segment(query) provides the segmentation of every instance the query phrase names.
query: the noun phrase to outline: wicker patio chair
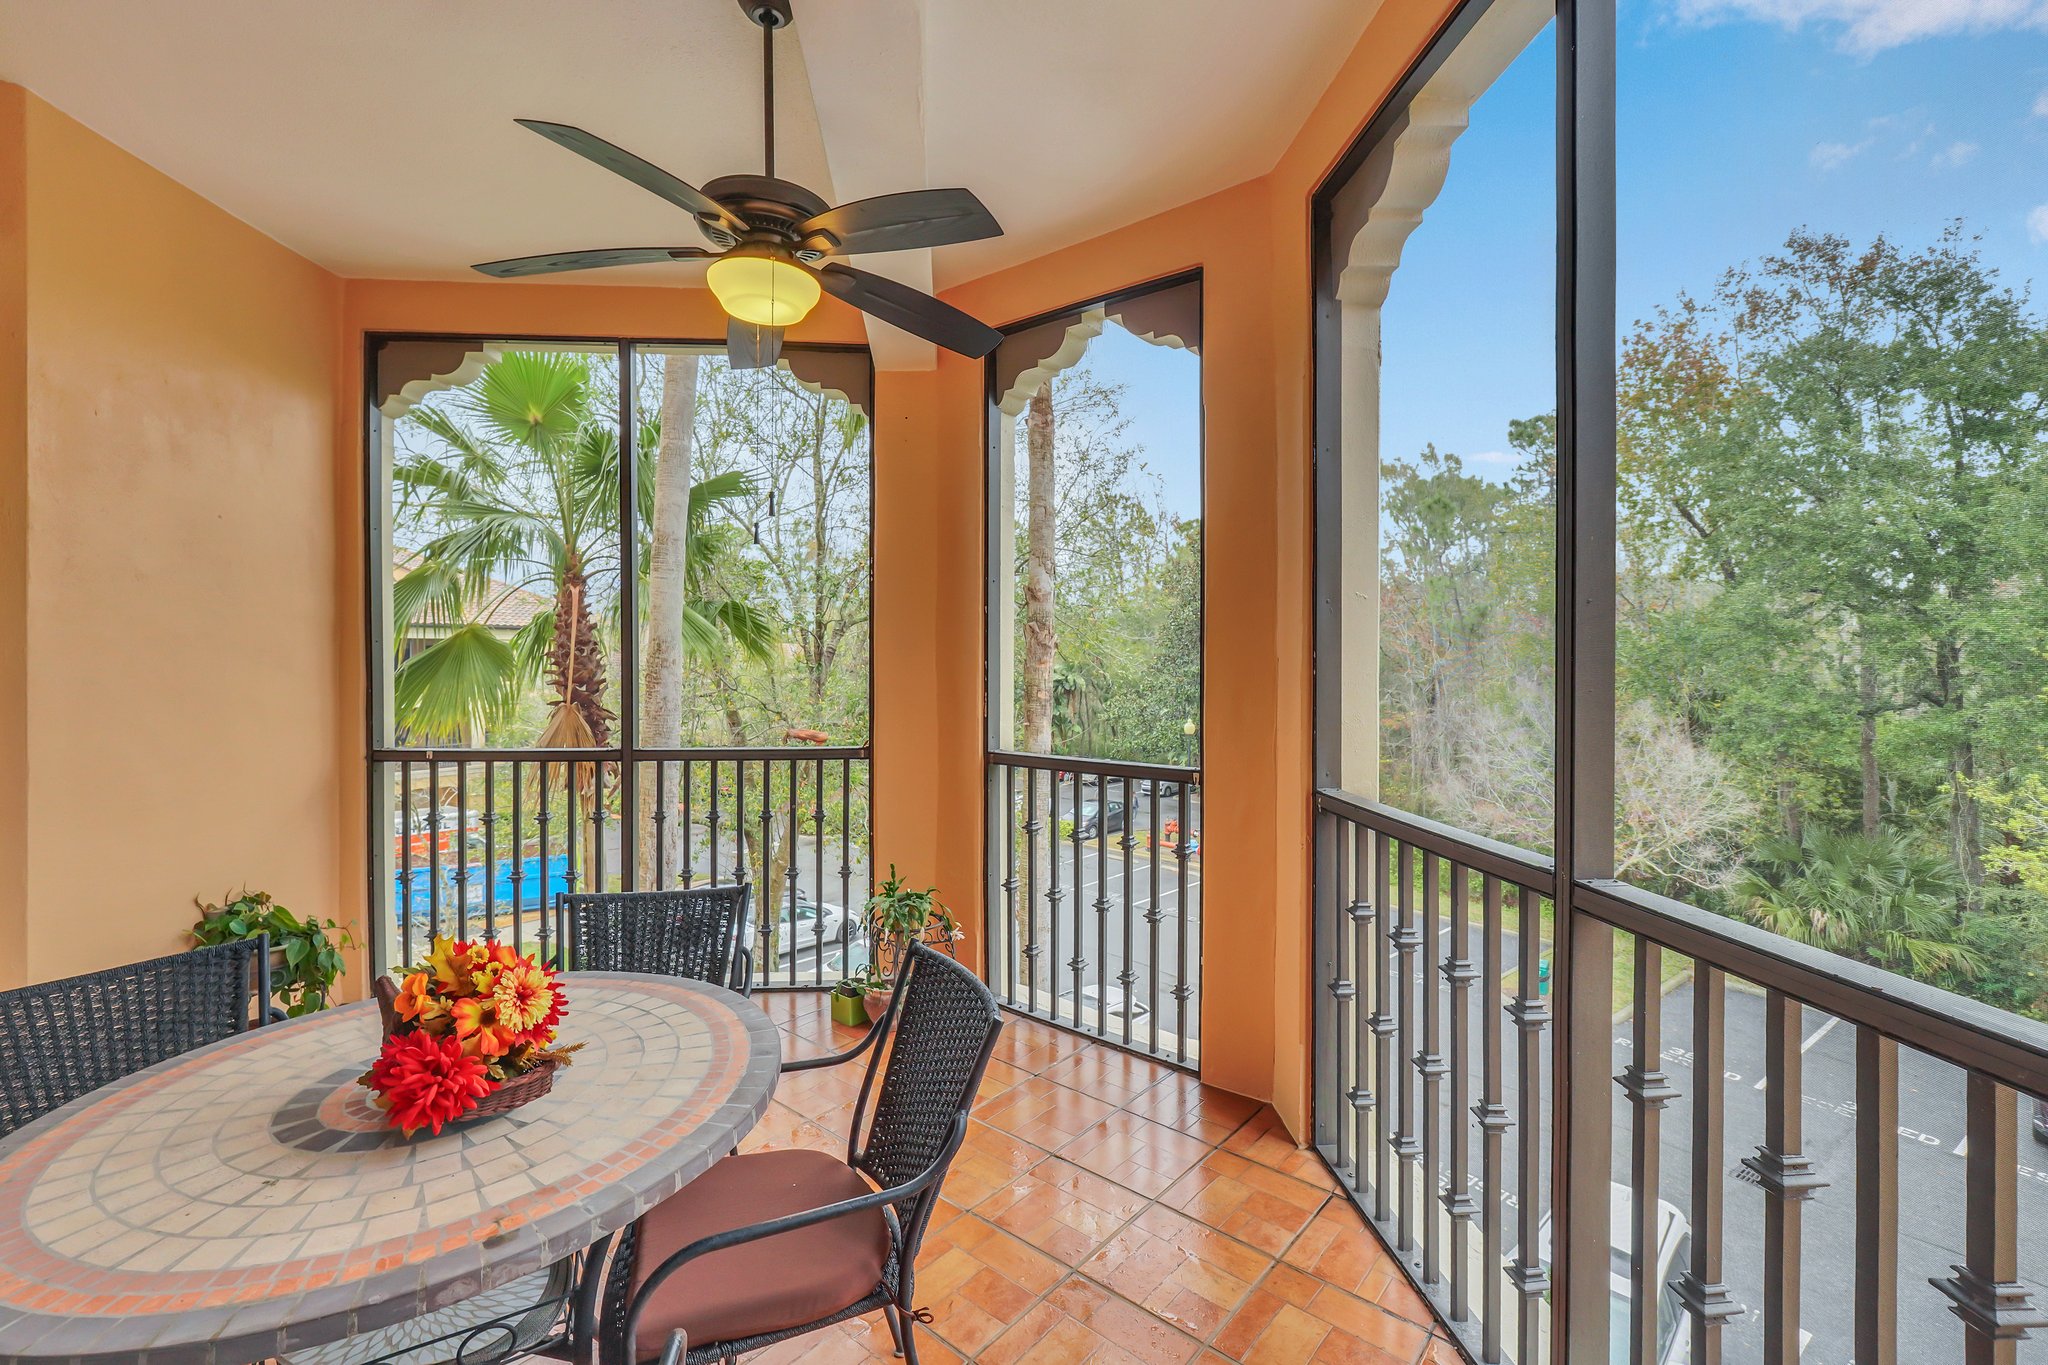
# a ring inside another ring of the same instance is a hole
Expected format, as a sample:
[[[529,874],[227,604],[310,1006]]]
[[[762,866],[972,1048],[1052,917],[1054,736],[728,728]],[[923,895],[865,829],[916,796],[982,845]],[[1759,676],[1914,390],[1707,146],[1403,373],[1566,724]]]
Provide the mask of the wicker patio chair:
[[[268,936],[205,948],[0,993],[0,1137],[93,1090],[172,1057],[266,1022],[270,992]]]
[[[564,894],[558,897],[558,911],[566,964],[570,970],[617,971],[679,976],[725,986],[746,995],[751,992],[752,956],[744,941],[751,886],[737,885],[637,892]]]
[[[861,1042],[844,1053],[784,1063],[787,1072],[836,1065],[869,1054],[845,1159],[801,1148],[729,1156],[619,1235],[596,1325],[597,1365],[637,1365],[657,1357],[666,1365],[711,1365],[880,1308],[908,1365],[916,1365],[913,1266],[943,1180],[967,1131],[969,1111],[1003,1021],[992,994],[967,968],[922,944],[911,945],[886,1014]]]

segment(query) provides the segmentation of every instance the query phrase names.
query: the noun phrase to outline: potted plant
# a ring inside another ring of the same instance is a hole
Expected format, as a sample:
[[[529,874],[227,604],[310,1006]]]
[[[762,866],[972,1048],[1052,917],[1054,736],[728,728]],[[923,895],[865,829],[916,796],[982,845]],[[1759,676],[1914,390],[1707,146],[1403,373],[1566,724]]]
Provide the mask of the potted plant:
[[[854,974],[839,981],[830,992],[831,1017],[835,1023],[853,1027],[861,1027],[870,1022],[866,1009],[865,998],[870,990],[870,970],[864,966]]]
[[[354,947],[352,936],[337,921],[298,917],[267,894],[245,890],[219,905],[195,899],[202,917],[190,930],[197,947],[248,940],[267,933],[270,940],[272,997],[284,1006],[287,1016],[296,1017],[325,1008],[345,966],[342,950]]]
[[[866,916],[874,957],[866,985],[865,1002],[869,1020],[878,1020],[887,1008],[894,975],[912,941],[924,941],[951,952],[960,932],[950,910],[938,900],[935,886],[920,890],[909,888],[892,863],[889,874],[866,905]]]

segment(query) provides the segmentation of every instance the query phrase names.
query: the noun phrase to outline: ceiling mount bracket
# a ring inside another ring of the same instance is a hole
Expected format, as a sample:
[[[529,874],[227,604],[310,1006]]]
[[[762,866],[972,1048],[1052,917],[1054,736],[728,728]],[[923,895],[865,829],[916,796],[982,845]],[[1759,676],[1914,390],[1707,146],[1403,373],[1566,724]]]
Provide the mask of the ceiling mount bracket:
[[[788,26],[793,23],[793,13],[790,0],[739,0],[740,7],[750,21],[763,28],[771,30]]]

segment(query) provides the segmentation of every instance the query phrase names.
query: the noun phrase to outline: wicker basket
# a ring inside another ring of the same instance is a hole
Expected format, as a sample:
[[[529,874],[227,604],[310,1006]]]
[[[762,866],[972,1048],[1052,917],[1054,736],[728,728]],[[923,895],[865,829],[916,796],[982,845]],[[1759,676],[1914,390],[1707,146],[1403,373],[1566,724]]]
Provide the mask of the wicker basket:
[[[559,1064],[548,1060],[528,1071],[499,1084],[491,1093],[480,1099],[474,1109],[458,1117],[457,1122],[507,1113],[544,1096],[551,1090],[554,1076]]]

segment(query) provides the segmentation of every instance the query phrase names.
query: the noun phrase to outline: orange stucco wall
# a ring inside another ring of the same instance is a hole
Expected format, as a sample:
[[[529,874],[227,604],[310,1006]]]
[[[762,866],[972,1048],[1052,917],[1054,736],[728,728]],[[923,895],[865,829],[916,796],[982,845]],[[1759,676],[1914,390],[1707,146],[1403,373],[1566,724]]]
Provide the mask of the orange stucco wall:
[[[0,985],[174,946],[189,895],[247,878],[306,908],[341,912],[367,903],[361,592],[362,335],[370,330],[716,339],[724,322],[704,290],[622,286],[333,280],[12,87],[0,86],[0,413],[22,391],[28,419],[0,429],[0,766]],[[1387,0],[1313,114],[1265,177],[949,291],[952,302],[1000,324],[1194,267],[1204,274],[1208,636],[1205,663],[1205,1073],[1212,1082],[1274,1102],[1298,1134],[1306,1120],[1312,552],[1309,194],[1440,24],[1449,0]],[[878,375],[874,625],[875,861],[940,886],[970,926],[979,926],[983,877],[982,797],[984,436],[981,365],[946,355],[934,371]],[[799,336],[859,341],[860,320],[828,300]],[[113,932],[78,935],[79,916]]]
[[[339,282],[16,86],[0,89],[0,364],[5,434],[0,436],[0,705],[0,760],[8,765],[0,812],[0,984],[60,976],[183,947],[194,898],[250,884],[306,911],[334,912],[344,860],[336,803],[340,722],[333,693],[336,559],[331,511]]]

